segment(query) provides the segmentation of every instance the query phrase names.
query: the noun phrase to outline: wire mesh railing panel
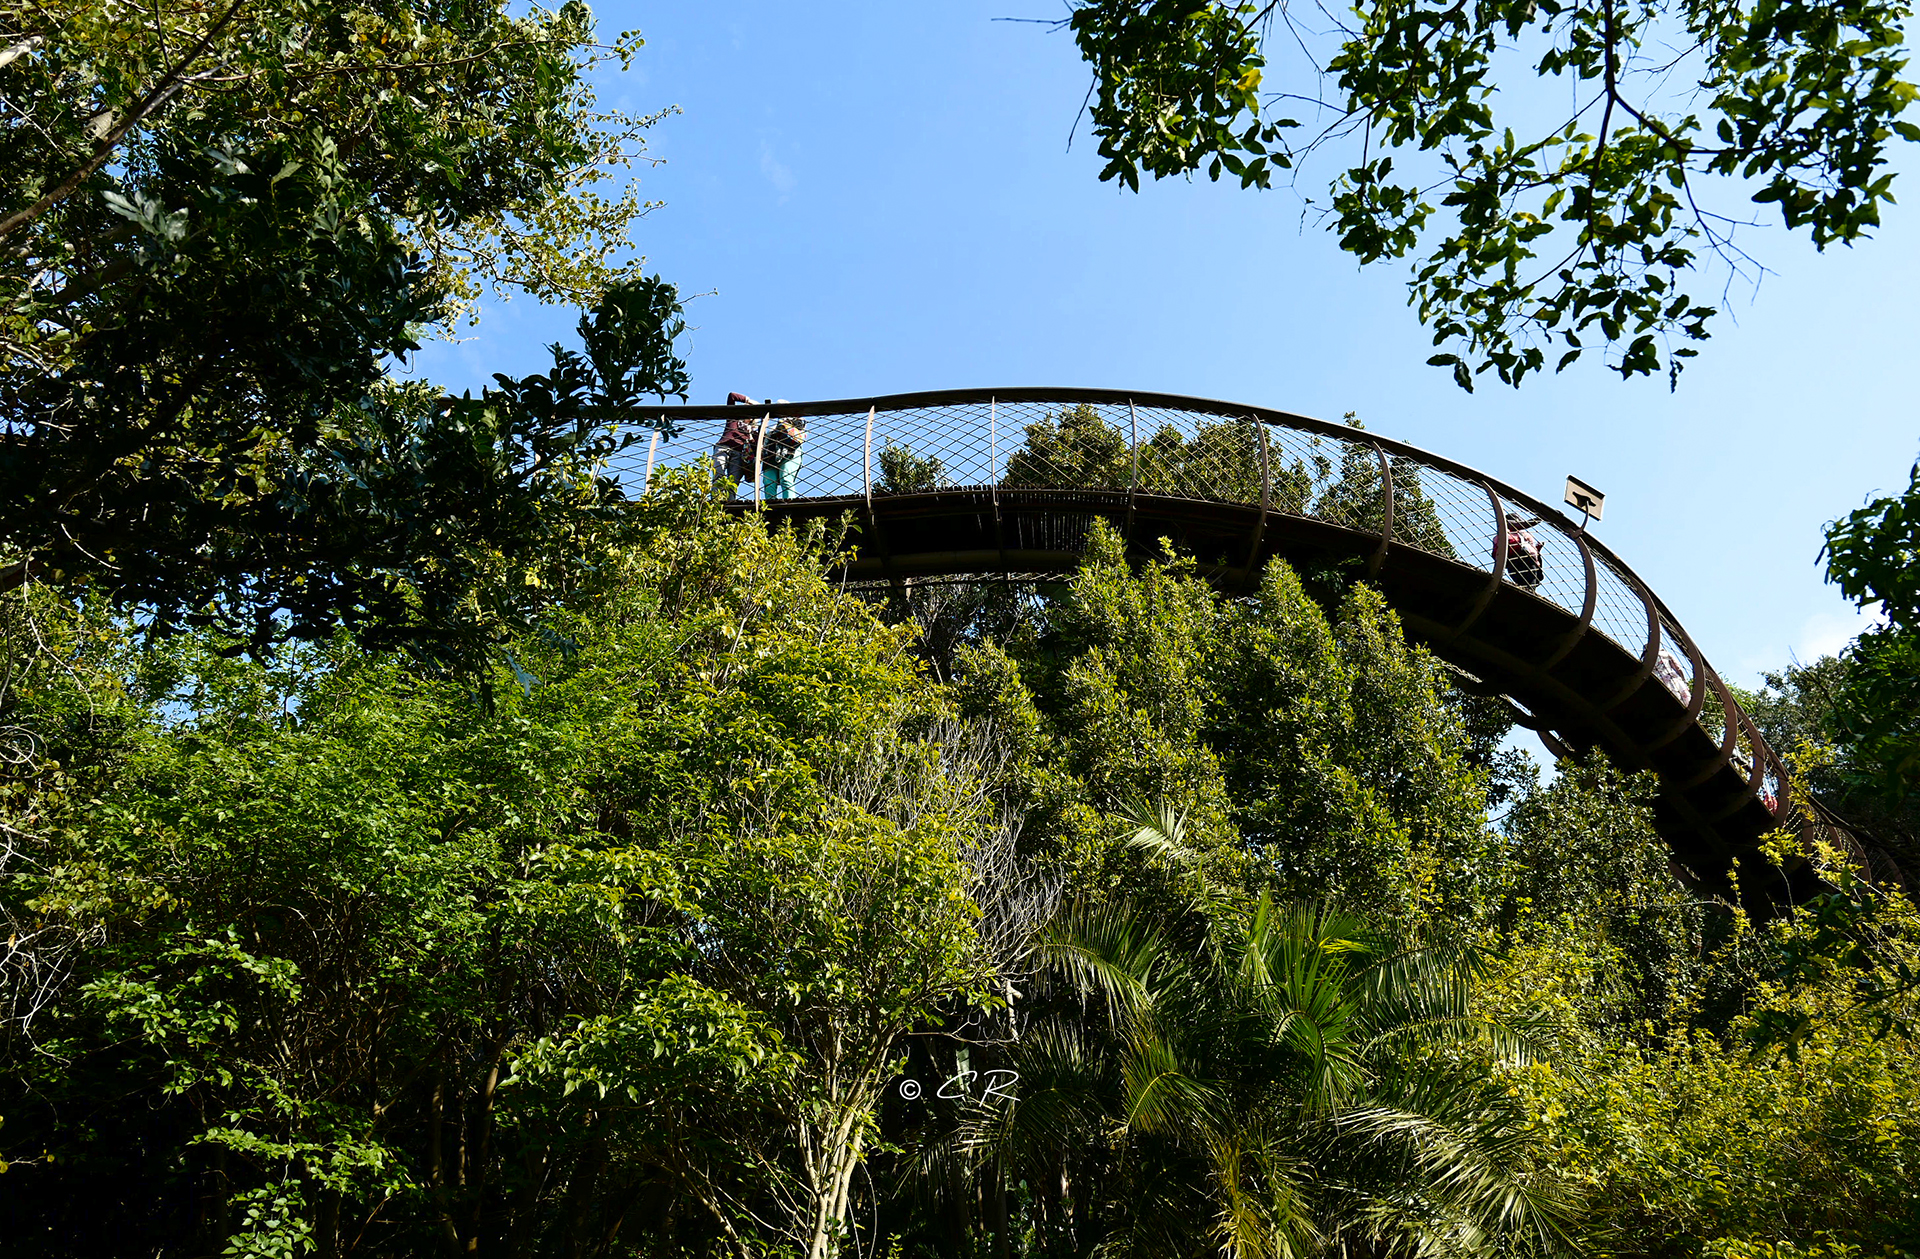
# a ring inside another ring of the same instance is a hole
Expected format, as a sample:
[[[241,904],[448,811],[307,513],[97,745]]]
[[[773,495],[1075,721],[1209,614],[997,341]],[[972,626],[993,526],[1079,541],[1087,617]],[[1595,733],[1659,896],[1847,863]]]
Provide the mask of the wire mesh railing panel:
[[[1770,812],[1778,816],[1782,810],[1782,779],[1776,763],[1772,758],[1767,758],[1763,772],[1763,779],[1759,793],[1761,799]]]
[[[1725,713],[1721,695],[1717,687],[1710,684],[1705,694],[1699,721],[1700,726],[1717,744],[1723,741],[1725,732]]]
[[[1458,558],[1428,494],[1428,481],[1442,474],[1425,472],[1415,461],[1402,457],[1393,457],[1389,461],[1394,496],[1392,533],[1394,541],[1447,558]]]
[[[699,420],[680,424],[672,437],[650,438],[627,449],[615,462],[614,468],[629,496],[641,493],[650,472],[656,476],[677,468],[692,468],[717,479],[724,477],[737,481],[736,499],[753,499],[754,445],[759,444],[763,494],[777,481],[795,497],[826,497],[863,493],[864,413],[809,417],[791,435],[800,437],[796,445],[782,440],[776,420],[769,420],[766,411],[743,407],[737,417],[739,442],[726,447],[720,444],[727,431],[727,420]],[[785,477],[768,480],[768,469],[783,469]]]
[[[1138,486],[1141,492],[1222,502],[1257,504],[1261,499],[1262,455],[1260,430],[1250,418],[1170,409],[1137,407],[1132,417],[1140,435]]]
[[[682,424],[676,437],[669,439],[642,431],[638,441],[612,459],[610,469],[629,498],[638,498],[646,491],[650,463],[652,472],[657,473],[679,466],[704,466],[708,461],[707,446],[691,435],[694,429],[708,427],[702,424]]]
[[[804,439],[795,456],[798,461],[793,470],[793,494],[802,497],[830,497],[862,494],[864,490],[864,443],[866,415],[850,413],[840,415],[817,417],[806,422]]]
[[[1529,587],[1533,593],[1577,616],[1584,605],[1586,590],[1585,565],[1576,539],[1549,525],[1541,524],[1526,530],[1539,546],[1537,580]]]
[[[1335,442],[1317,435],[1269,425],[1267,430],[1269,497],[1270,510],[1302,516],[1312,516],[1315,502],[1332,479],[1340,453]]]
[[[802,427],[789,421],[784,429],[780,420],[754,424],[754,438],[760,442],[761,496],[832,497],[862,492],[861,445],[865,416],[836,415],[809,418]],[[736,496],[752,499],[753,449],[742,452],[739,469],[747,474]],[[802,439],[797,447],[789,447],[786,440],[796,435]]]
[[[1315,452],[1315,471],[1320,475],[1311,511],[1314,517],[1357,531],[1375,533],[1383,527],[1385,519],[1385,489],[1378,452],[1369,442],[1326,437]]]
[[[1007,488],[1125,490],[1132,480],[1132,424],[1127,407],[1089,403],[1070,405],[1017,402],[997,404],[988,436],[997,451],[1000,485]]]
[[[1646,605],[1631,583],[1605,557],[1596,557],[1596,598],[1593,628],[1618,644],[1632,656],[1641,657],[1647,645],[1648,618]]]
[[[1485,571],[1492,571],[1496,542],[1496,523],[1492,502],[1484,486],[1441,470],[1425,467],[1408,470],[1418,474],[1404,479],[1415,483],[1409,490],[1417,490],[1418,499],[1401,495],[1401,478],[1396,477],[1396,500],[1395,539],[1440,554]]]
[[[1750,724],[1743,719],[1738,722],[1732,763],[1742,779],[1751,785],[1755,775],[1755,736]],[[1761,760],[1761,772],[1764,777],[1766,767],[1764,756]]]
[[[1211,490],[1210,497],[1218,501],[1256,505],[1263,501],[1263,477],[1271,478],[1272,451],[1264,426],[1248,417],[1231,417],[1211,420],[1197,429],[1190,446],[1190,456],[1195,467],[1202,470]],[[1271,493],[1266,495],[1271,511]]]
[[[996,437],[997,409],[989,400],[955,406],[911,408],[876,413],[872,439],[873,491],[876,495],[917,492],[954,487],[985,487],[994,484],[1000,459]]]

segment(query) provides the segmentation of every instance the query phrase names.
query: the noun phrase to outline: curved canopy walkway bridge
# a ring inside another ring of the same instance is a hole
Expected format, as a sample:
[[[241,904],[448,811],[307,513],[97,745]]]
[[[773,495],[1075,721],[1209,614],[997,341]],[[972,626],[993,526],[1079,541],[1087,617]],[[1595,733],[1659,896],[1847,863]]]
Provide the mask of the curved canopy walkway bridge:
[[[1622,767],[1657,775],[1656,826],[1696,881],[1719,886],[1727,869],[1753,855],[1759,838],[1798,814],[1783,765],[1674,614],[1617,555],[1554,507],[1456,462],[1358,429],[1269,409],[1178,396],[1089,389],[951,390],[832,402],[647,408],[674,436],[648,443],[645,470],[707,460],[726,419],[745,420],[757,438],[787,420],[804,420],[806,432],[790,498],[772,499],[756,474],[742,481],[736,502],[778,520],[853,515],[858,549],[843,578],[880,587],[934,579],[1057,580],[1078,564],[1096,517],[1110,522],[1136,555],[1157,554],[1163,539],[1196,558],[1202,572],[1228,591],[1250,590],[1267,560],[1354,567],[1387,596],[1411,637],[1466,674],[1468,687],[1503,696],[1557,755],[1598,747]],[[1504,522],[1509,514],[1539,521],[1526,528],[1539,552]],[[1789,878],[1793,894],[1813,889],[1805,867]],[[771,462],[764,446],[741,461]]]

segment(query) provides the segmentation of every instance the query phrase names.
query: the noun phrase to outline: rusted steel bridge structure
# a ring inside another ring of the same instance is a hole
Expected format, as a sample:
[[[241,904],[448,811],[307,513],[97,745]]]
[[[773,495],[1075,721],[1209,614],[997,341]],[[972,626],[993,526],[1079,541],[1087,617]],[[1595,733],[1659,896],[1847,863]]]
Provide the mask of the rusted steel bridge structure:
[[[944,580],[1058,581],[1079,563],[1096,518],[1108,521],[1135,555],[1159,554],[1163,539],[1197,560],[1200,571],[1229,592],[1250,591],[1267,561],[1344,566],[1380,588],[1413,638],[1460,671],[1467,688],[1502,696],[1557,755],[1598,747],[1622,767],[1657,775],[1656,824],[1680,865],[1710,886],[1753,855],[1761,836],[1810,811],[1796,808],[1785,767],[1673,613],[1616,554],[1553,506],[1446,458],[1348,426],[1275,410],[1171,395],[1088,389],[1037,388],[930,392],[841,401],[647,409],[645,418],[665,429],[627,453],[632,480],[676,464],[706,464],[725,419],[744,419],[761,436],[785,420],[806,424],[793,496],[775,501],[762,486],[766,446],[748,448],[755,474],[742,479],[735,503],[777,521],[852,516],[856,551],[842,578],[881,589]],[[1792,872],[1787,889],[1758,861],[1776,895],[1811,891],[1811,871]],[[1535,519],[1522,539],[1508,515]]]

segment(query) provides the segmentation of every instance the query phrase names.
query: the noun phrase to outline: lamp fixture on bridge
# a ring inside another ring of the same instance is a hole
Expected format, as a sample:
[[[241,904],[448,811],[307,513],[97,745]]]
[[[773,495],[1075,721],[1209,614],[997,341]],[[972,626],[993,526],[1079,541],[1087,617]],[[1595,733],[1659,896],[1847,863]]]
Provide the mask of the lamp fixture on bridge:
[[[1603,519],[1604,494],[1576,478],[1569,475],[1566,481],[1564,500],[1567,504],[1582,511],[1585,518],[1580,526],[1584,530],[1589,520],[1596,521]]]

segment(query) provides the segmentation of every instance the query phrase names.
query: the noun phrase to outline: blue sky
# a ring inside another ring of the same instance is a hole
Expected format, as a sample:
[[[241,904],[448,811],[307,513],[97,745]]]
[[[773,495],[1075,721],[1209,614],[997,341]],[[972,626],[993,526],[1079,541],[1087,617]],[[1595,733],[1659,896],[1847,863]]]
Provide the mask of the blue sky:
[[[603,30],[639,28],[648,40],[631,72],[606,79],[604,100],[634,112],[680,106],[653,131],[644,195],[666,202],[635,233],[649,266],[691,293],[693,400],[718,403],[730,390],[799,400],[966,386],[1076,384],[1197,394],[1335,418],[1356,410],[1371,429],[1459,459],[1554,502],[1569,472],[1609,494],[1600,534],[1662,594],[1729,680],[1751,684],[1759,670],[1838,648],[1858,627],[1852,608],[1820,579],[1821,525],[1876,491],[1898,489],[1919,451],[1920,218],[1896,206],[1875,242],[1822,255],[1780,231],[1751,232],[1744,241],[1772,270],[1756,294],[1739,291],[1675,394],[1661,380],[1624,383],[1594,363],[1511,390],[1490,380],[1469,396],[1424,362],[1433,349],[1405,303],[1404,269],[1360,268],[1309,220],[1296,195],[1174,180],[1130,195],[1096,179],[1100,163],[1085,133],[1067,143],[1088,79],[1067,35],[994,17],[1055,17],[1056,0],[812,5],[708,1],[695,5],[601,4]],[[457,389],[545,366],[545,342],[570,339],[574,314],[521,301],[488,305],[467,341],[428,347],[414,370]]]

